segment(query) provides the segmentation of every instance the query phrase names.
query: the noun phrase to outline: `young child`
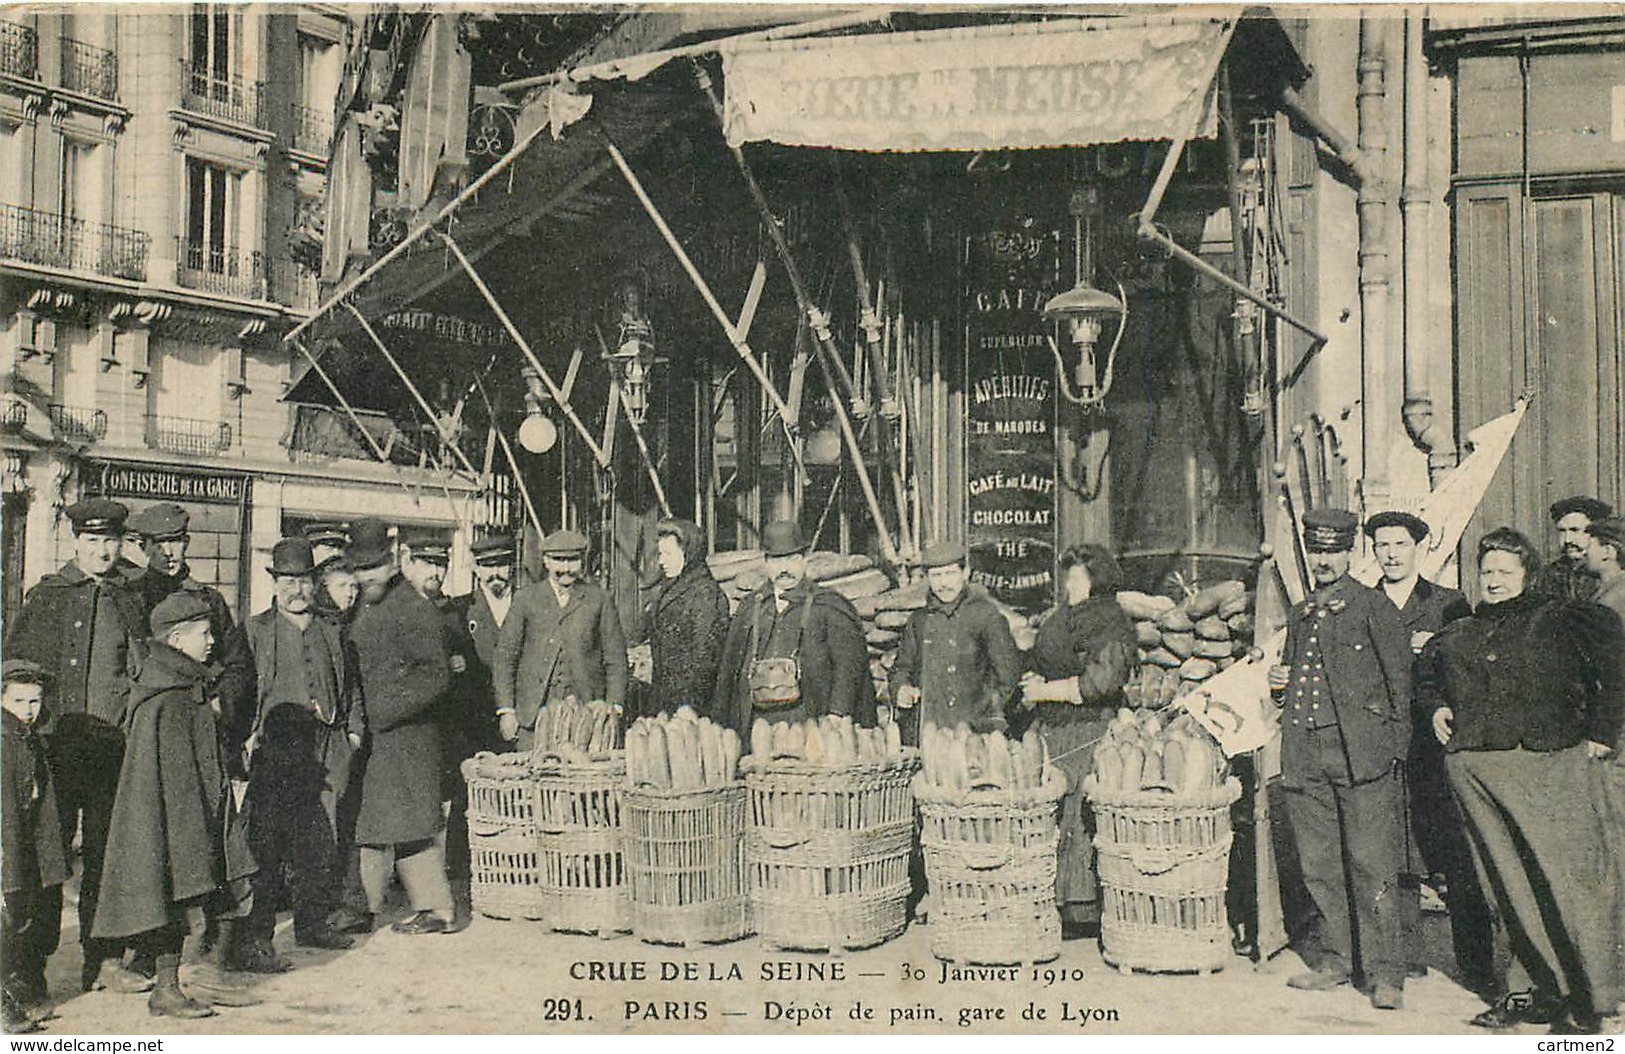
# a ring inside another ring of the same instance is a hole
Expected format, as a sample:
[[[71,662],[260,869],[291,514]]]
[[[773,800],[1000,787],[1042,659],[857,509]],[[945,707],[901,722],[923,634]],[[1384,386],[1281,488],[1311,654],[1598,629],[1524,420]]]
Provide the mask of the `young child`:
[[[210,1005],[251,1005],[256,1000],[214,960],[195,963],[183,992],[179,974],[184,947],[194,961],[207,920],[220,923],[217,952],[229,945],[232,925],[246,914],[249,898],[246,879],[255,869],[236,810],[221,748],[219,700],[211,697],[206,663],[213,645],[209,605],[200,594],[180,591],[162,600],[151,612],[152,649],[131,690],[127,722],[127,741],[114,809],[94,936],[130,940],[139,955],[152,955],[157,971],[148,1006],[153,1016],[206,1017],[214,1014]]]
[[[36,1032],[46,1016],[45,962],[57,947],[60,927],[61,887],[68,873],[56,801],[40,731],[45,722],[43,670],[34,662],[13,659],[3,662],[1,700],[3,704],[0,768],[3,797],[0,801],[0,868],[3,872],[3,909],[0,913],[0,953],[3,957],[3,1028],[8,1033]]]

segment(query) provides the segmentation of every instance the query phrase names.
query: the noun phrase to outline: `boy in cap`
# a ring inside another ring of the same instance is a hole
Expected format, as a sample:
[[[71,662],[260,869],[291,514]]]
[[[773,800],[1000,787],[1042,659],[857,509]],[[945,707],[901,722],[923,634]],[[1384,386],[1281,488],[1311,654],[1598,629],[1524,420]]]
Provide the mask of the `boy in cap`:
[[[3,908],[0,912],[0,952],[4,961],[4,1031],[9,1032],[38,1032],[47,996],[45,965],[58,944],[61,908],[61,886],[68,876],[55,795],[41,733],[49,718],[43,707],[45,677],[38,663],[10,658],[4,661],[0,748],[0,838],[0,868],[3,872]]]
[[[1399,1009],[1409,965],[1398,892],[1405,861],[1403,771],[1411,734],[1411,653],[1409,637],[1391,600],[1347,575],[1359,520],[1345,509],[1316,509],[1304,514],[1302,527],[1314,588],[1309,596],[1290,610],[1282,663],[1268,670],[1270,687],[1282,709],[1282,777],[1305,883],[1324,921],[1325,960],[1316,968],[1288,980],[1290,987],[1320,992],[1352,981],[1358,968],[1377,1009]]]
[[[1598,588],[1597,576],[1587,567],[1586,552],[1590,545],[1587,530],[1592,522],[1609,517],[1613,514],[1612,506],[1594,497],[1581,495],[1565,498],[1553,503],[1549,511],[1558,536],[1559,555],[1542,570],[1538,585],[1543,594],[1558,600],[1592,600]]]
[[[1625,619],[1625,519],[1610,516],[1591,521],[1586,528],[1588,542],[1584,555],[1587,568],[1597,578],[1598,586],[1593,602],[1608,607]]]
[[[918,711],[913,730],[915,739],[925,723],[949,728],[963,721],[980,732],[1005,727],[1004,707],[1017,686],[1022,665],[1007,621],[982,588],[969,584],[965,547],[957,543],[938,543],[926,546],[921,556],[929,594],[926,608],[912,612],[901,636],[893,677],[897,685],[896,700],[899,709]]]
[[[500,735],[522,752],[532,749],[534,729],[541,707],[552,701],[573,697],[582,702],[601,700],[620,708],[625,704],[629,671],[624,633],[611,598],[599,586],[581,577],[587,538],[569,529],[550,534],[541,545],[547,580],[519,591],[500,633],[493,661],[494,690]]]
[[[770,522],[761,532],[768,582],[744,599],[733,617],[719,670],[712,716],[746,736],[758,715],[772,722],[801,720],[832,714],[849,715],[858,726],[874,726],[876,719],[874,687],[862,621],[847,598],[808,579],[808,544],[795,521]]]
[[[93,497],[65,509],[73,528],[75,557],[57,572],[45,576],[28,594],[21,611],[7,628],[5,656],[36,662],[53,685],[53,731],[47,744],[65,845],[80,831],[82,870],[78,902],[79,933],[83,951],[81,985],[134,993],[150,989],[152,981],[123,966],[121,945],[92,937],[109,827],[124,747],[123,726],[132,675],[146,649],[146,613],[139,596],[115,570],[129,512],[120,502]]]
[[[209,1004],[250,1005],[255,1000],[221,966],[237,920],[246,915],[250,900],[248,881],[255,869],[230,785],[206,663],[213,646],[210,605],[200,595],[182,590],[160,601],[151,616],[152,637],[149,655],[132,689],[126,758],[120,774],[107,852],[120,864],[106,873],[95,923],[97,938],[131,940],[139,954],[153,957],[157,976],[147,1007],[152,1015],[197,1018],[214,1014]],[[183,992],[178,971],[183,958],[194,960],[207,922],[220,926],[209,961],[198,962]]]

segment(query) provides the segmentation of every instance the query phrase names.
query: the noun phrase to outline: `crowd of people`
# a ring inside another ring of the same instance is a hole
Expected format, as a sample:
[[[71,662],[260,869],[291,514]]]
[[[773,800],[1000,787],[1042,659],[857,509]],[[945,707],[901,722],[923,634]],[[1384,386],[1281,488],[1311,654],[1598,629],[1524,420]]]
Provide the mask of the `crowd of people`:
[[[389,924],[402,935],[450,934],[466,926],[469,856],[461,762],[481,750],[531,750],[541,708],[564,699],[620,706],[627,721],[689,705],[745,736],[756,719],[792,721],[834,713],[873,725],[878,701],[863,623],[851,601],[809,576],[809,542],[793,521],[762,528],[766,581],[732,606],[708,568],[702,532],[687,520],[661,520],[652,556],[658,568],[631,647],[611,597],[583,573],[588,539],[564,529],[541,540],[542,580],[521,586],[511,537],[473,541],[474,589],[459,598],[442,593],[451,551],[445,535],[372,521],[314,525],[270,550],[273,603],[237,625],[220,593],[190,577],[186,510],[92,498],[69,507],[75,558],[34,587],[6,635],[4,677],[4,988],[7,1031],[35,1030],[47,1016],[45,961],[56,950],[72,844],[78,835],[81,986],[147,995],[153,1015],[194,1018],[255,1000],[245,974],[288,970],[272,941],[285,910],[297,945],[340,951],[384,922],[397,879],[409,907]],[[1618,761],[1625,702],[1625,524],[1593,498],[1553,506],[1562,555],[1542,568],[1530,541],[1508,528],[1488,533],[1476,549],[1480,603],[1416,575],[1416,554],[1428,525],[1408,513],[1381,512],[1363,523],[1383,579],[1369,588],[1348,575],[1360,521],[1343,510],[1313,510],[1302,523],[1313,591],[1290,611],[1285,652],[1268,677],[1282,714],[1282,782],[1304,884],[1320,918],[1292,986],[1315,991],[1359,983],[1379,1009],[1400,1007],[1406,978],[1419,970],[1422,898],[1447,904],[1461,977],[1490,1003],[1474,1024],[1549,1023],[1555,1031],[1594,1032],[1625,990],[1621,849],[1625,844],[1625,766]],[[887,690],[908,742],[927,724],[1041,732],[1069,781],[1061,807],[1057,901],[1068,934],[1099,932],[1092,815],[1081,791],[1095,741],[1120,706],[1136,662],[1136,629],[1115,601],[1124,574],[1105,547],[1073,545],[1058,560],[1062,594],[1024,653],[1003,610],[971,578],[963,545],[927,545],[920,559],[928,597],[903,629]],[[121,560],[126,533],[141,537],[146,568]]]

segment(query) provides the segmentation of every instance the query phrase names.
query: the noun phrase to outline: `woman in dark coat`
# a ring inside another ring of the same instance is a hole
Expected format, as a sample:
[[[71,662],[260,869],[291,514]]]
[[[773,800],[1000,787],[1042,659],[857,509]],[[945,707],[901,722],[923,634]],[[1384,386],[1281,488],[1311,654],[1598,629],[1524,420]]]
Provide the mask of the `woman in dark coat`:
[[[709,712],[731,617],[727,600],[706,564],[704,538],[698,526],[687,520],[667,519],[657,524],[657,557],[664,576],[660,589],[645,608],[643,624],[652,653],[652,691],[645,693],[637,717],[673,711],[687,704],[703,714]]]
[[[1023,684],[1024,703],[1033,709],[1051,758],[1066,776],[1067,789],[1060,806],[1060,837],[1057,876],[1057,900],[1064,926],[1074,930],[1099,925],[1100,907],[1093,846],[1094,820],[1081,792],[1084,778],[1092,771],[1093,749],[1088,745],[1100,738],[1124,700],[1122,689],[1129,676],[1137,650],[1133,624],[1114,599],[1123,577],[1115,558],[1105,547],[1083,544],[1067,549],[1058,564],[1065,594],[1063,605],[1051,612],[1040,627],[1030,657],[1035,672]]]
[[[1552,1033],[1596,1033],[1603,1015],[1612,1013],[1625,986],[1616,936],[1622,903],[1618,860],[1609,841],[1596,767],[1619,746],[1625,695],[1620,659],[1625,647],[1619,616],[1595,604],[1554,600],[1529,590],[1539,559],[1528,539],[1508,527],[1486,533],[1477,550],[1483,598],[1471,617],[1459,620],[1430,640],[1417,663],[1417,696],[1446,752],[1446,772],[1466,823],[1475,863],[1510,938],[1513,954],[1536,988],[1531,992],[1508,993],[1472,1021],[1482,1027],[1500,1028],[1523,1022],[1552,1022]]]

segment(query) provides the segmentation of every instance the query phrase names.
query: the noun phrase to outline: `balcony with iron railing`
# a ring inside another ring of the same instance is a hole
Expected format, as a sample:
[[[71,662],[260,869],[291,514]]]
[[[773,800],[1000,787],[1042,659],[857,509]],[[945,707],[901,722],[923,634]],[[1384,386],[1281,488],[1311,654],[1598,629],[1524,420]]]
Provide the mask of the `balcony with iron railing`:
[[[0,430],[7,434],[19,434],[25,429],[29,416],[29,404],[20,397],[7,393],[0,409]]]
[[[195,66],[183,58],[178,66],[181,108],[193,113],[212,117],[257,129],[265,129],[265,84],[258,81],[246,81],[236,75],[220,75]]]
[[[191,456],[217,456],[228,451],[232,447],[233,433],[231,425],[225,421],[185,418],[161,415],[148,415],[146,419],[146,443],[150,448],[170,453]]]
[[[48,413],[58,437],[83,442],[95,442],[105,438],[109,421],[104,410],[52,403],[48,405]]]
[[[145,282],[150,238],[145,232],[9,204],[0,204],[0,258],[19,260],[34,264]]]
[[[333,120],[331,111],[302,105],[292,107],[293,149],[306,154],[324,158],[329,157],[333,133]]]
[[[0,21],[0,73],[28,80],[38,80],[38,33],[31,27],[11,21]]]
[[[266,294],[264,255],[257,251],[243,251],[235,248],[204,245],[188,241],[184,236],[177,236],[177,284],[185,288],[240,298],[263,300]]]
[[[114,101],[118,95],[118,58],[112,51],[69,38],[62,39],[61,87],[108,101]]]

